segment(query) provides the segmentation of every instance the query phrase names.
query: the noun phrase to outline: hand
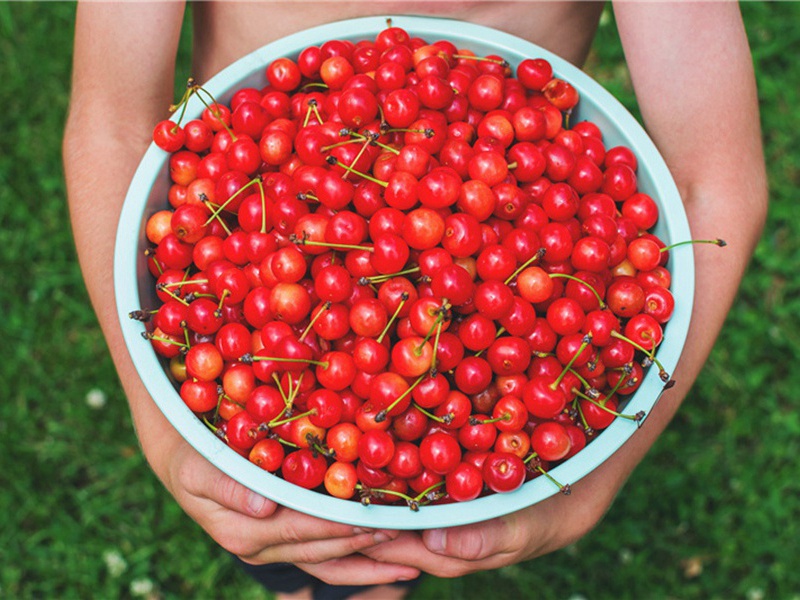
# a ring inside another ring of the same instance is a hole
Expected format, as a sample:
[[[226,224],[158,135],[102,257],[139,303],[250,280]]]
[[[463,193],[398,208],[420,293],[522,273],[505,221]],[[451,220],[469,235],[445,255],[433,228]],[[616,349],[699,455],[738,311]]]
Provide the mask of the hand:
[[[383,564],[358,553],[397,537],[398,532],[389,530],[372,530],[336,523],[305,515],[278,505],[243,486],[221,472],[181,439],[170,455],[164,479],[168,488],[185,512],[225,549],[251,564],[290,562],[327,583],[358,585],[389,583],[402,579],[412,579],[420,573],[416,568],[387,563]]]
[[[363,550],[364,554],[376,560],[404,563],[439,577],[453,578],[480,571],[498,568],[538,557],[569,545],[587,534],[602,517],[613,499],[613,492],[607,485],[596,488],[588,478],[572,487],[573,493],[569,496],[557,494],[540,503],[511,514],[479,523],[449,528],[428,530],[421,533],[403,532],[393,541]]]

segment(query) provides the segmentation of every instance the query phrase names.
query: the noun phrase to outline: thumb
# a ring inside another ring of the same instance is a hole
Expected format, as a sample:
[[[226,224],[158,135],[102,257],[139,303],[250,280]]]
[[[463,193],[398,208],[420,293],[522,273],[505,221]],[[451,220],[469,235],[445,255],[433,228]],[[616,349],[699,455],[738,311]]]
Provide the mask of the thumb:
[[[253,491],[223,473],[195,451],[191,451],[185,455],[176,473],[176,483],[186,492],[196,497],[210,500],[227,509],[249,516],[259,518],[267,517],[274,513],[278,506],[276,503]]]
[[[464,526],[442,529],[434,529],[423,532],[422,538],[425,545],[431,552],[465,560],[480,560],[494,555],[506,549],[511,533],[505,519],[493,519],[485,522]]]

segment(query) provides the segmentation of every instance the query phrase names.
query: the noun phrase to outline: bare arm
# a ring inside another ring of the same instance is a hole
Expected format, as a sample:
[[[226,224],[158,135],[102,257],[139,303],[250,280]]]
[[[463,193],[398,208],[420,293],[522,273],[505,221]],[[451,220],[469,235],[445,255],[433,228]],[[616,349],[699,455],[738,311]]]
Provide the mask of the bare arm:
[[[362,555],[344,558],[385,538],[295,513],[257,495],[222,474],[186,444],[165,419],[147,393],[130,360],[119,329],[114,302],[112,258],[118,218],[129,182],[148,144],[154,124],[165,117],[173,94],[174,64],[184,9],[182,2],[159,3],[88,3],[78,6],[75,46],[72,99],[63,150],[73,231],[86,284],[130,404],[131,413],[144,452],[153,470],[187,513],[227,549],[250,562],[300,561],[309,572],[334,583],[380,583],[417,576],[414,568],[378,564]]]
[[[766,214],[767,190],[754,76],[748,44],[736,3],[621,3],[615,7],[620,34],[641,110],[648,130],[663,155],[682,194],[694,238],[721,237],[729,243],[728,248],[704,247],[696,248],[696,292],[691,329],[679,364],[673,376],[678,384],[665,394],[641,430],[611,459],[573,487],[572,496],[557,495],[543,503],[511,515],[478,525],[426,532],[421,540],[405,534],[392,543],[369,550],[370,555],[386,560],[399,560],[403,555],[416,557],[412,563],[441,576],[451,576],[508,565],[554,551],[582,537],[600,520],[624,482],[672,418],[697,377],[721,329],[762,228]]]

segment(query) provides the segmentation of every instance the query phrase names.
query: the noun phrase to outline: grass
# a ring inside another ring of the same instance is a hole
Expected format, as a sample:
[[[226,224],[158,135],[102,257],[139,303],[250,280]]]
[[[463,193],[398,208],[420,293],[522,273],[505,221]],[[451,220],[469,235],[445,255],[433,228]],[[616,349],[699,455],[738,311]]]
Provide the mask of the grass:
[[[254,586],[177,506],[152,475],[139,452],[123,396],[82,283],[71,238],[60,159],[60,139],[68,103],[73,3],[0,3],[0,249],[0,299],[3,347],[0,376],[5,392],[0,400],[0,515],[0,598],[176,598],[269,597]],[[799,485],[796,474],[800,430],[794,369],[800,359],[800,223],[794,194],[800,183],[800,153],[796,148],[800,119],[800,67],[790,49],[800,47],[800,3],[746,3],[742,5],[757,71],[771,192],[769,222],[716,349],[680,414],[629,482],[602,524],[578,544],[532,562],[450,581],[429,579],[418,592],[417,598],[486,598],[502,590],[508,596],[547,598],[800,598]],[[635,106],[612,20],[602,26],[589,65],[590,71],[635,112]]]

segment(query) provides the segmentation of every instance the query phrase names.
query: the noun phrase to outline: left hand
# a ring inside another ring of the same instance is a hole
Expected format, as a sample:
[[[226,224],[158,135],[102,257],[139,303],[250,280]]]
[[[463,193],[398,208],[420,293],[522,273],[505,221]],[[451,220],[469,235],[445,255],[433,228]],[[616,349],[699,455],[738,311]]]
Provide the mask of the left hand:
[[[394,540],[366,549],[362,553],[378,561],[409,565],[438,577],[453,578],[476,572],[498,568],[534,558],[554,551],[575,542],[592,529],[600,520],[613,499],[612,486],[602,485],[595,489],[591,476],[574,486],[572,494],[568,496],[558,493],[542,502],[514,513],[479,523],[448,528],[427,530],[423,532],[404,531]]]

